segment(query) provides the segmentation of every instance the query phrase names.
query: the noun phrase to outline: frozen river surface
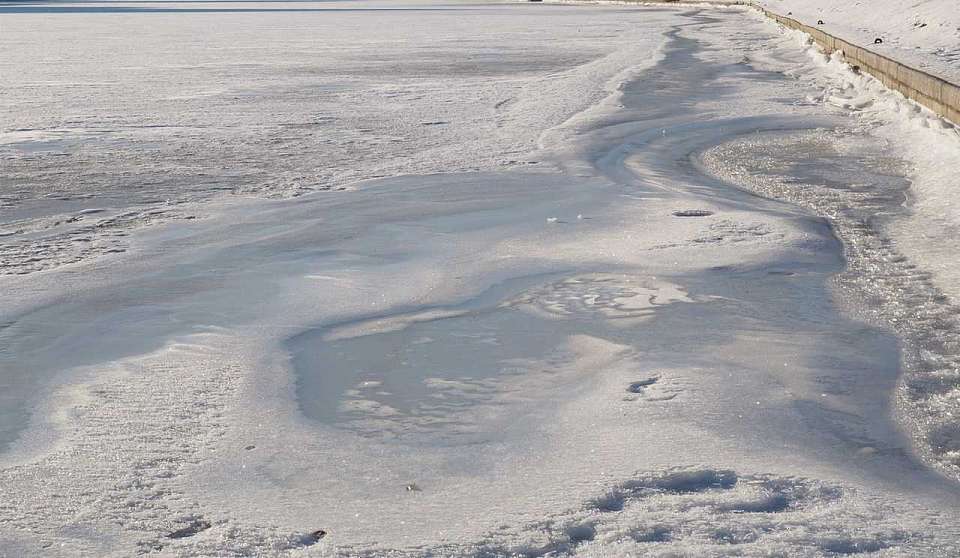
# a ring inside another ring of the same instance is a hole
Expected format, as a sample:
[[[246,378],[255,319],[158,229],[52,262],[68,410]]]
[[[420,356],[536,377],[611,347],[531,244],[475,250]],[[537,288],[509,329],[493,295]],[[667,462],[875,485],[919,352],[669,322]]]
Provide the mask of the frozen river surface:
[[[747,11],[521,4],[289,2],[0,2],[0,127],[0,556],[721,556],[960,555],[960,357],[956,269],[942,258],[955,223],[932,202],[960,154],[956,131],[815,54]]]

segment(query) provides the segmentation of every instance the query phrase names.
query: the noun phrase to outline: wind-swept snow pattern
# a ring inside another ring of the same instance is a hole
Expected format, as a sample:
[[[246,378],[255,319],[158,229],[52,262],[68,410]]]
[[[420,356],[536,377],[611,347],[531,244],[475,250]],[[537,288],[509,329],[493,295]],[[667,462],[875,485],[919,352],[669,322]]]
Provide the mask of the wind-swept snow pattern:
[[[200,3],[0,5],[21,36],[40,30],[116,40],[139,28],[145,50],[168,53],[172,80],[146,87],[134,44],[97,87],[61,71],[66,51],[3,85],[17,129],[3,128],[6,251],[36,250],[34,261],[11,255],[0,293],[3,397],[0,401],[0,556],[845,556],[950,556],[960,554],[960,487],[948,477],[950,455],[923,440],[950,439],[949,392],[910,382],[951,366],[948,311],[951,266],[922,275],[927,256],[906,268],[895,227],[932,208],[906,211],[898,204],[946,183],[908,140],[938,137],[938,160],[958,155],[950,132],[919,112],[897,124],[889,102],[866,82],[840,87],[837,61],[812,61],[795,40],[745,11],[521,4]],[[30,104],[31,88],[56,78],[68,83]],[[178,50],[205,29],[215,29],[207,50]],[[100,250],[59,249],[75,235]],[[904,428],[918,418],[938,429]],[[321,51],[323,29],[337,49]],[[123,226],[94,225],[126,215]],[[915,356],[938,367],[915,367]]]

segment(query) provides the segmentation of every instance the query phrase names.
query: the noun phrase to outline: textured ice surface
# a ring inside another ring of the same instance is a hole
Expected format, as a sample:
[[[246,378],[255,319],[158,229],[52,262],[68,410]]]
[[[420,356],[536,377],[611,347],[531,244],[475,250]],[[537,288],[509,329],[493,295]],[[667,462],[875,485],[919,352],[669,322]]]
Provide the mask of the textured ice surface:
[[[960,138],[953,127],[885,90],[872,78],[856,75],[837,59],[827,59],[812,49],[808,54],[826,67],[830,77],[825,81],[815,73],[800,73],[821,90],[808,99],[850,112],[852,129],[745,138],[712,148],[703,155],[705,165],[728,180],[766,196],[790,200],[827,217],[844,243],[848,268],[837,281],[854,312],[895,331],[905,341],[903,359],[904,373],[898,393],[899,414],[919,445],[922,453],[951,477],[960,478],[960,363],[957,359],[957,337],[960,333],[956,303],[960,281],[960,269],[948,251],[959,223],[951,192],[956,183],[951,167],[960,162]]]
[[[372,318],[306,333],[292,340],[293,365],[299,377],[298,399],[306,416],[333,423],[366,436],[465,443],[505,429],[522,407],[529,409],[540,401],[562,397],[563,392],[577,389],[596,364],[589,349],[592,344],[607,345],[599,339],[614,340],[613,353],[624,351],[624,330],[652,319],[657,308],[676,302],[690,302],[682,290],[669,283],[635,275],[603,274],[569,277],[533,287],[510,298],[486,300],[514,285],[533,282],[537,277],[511,282],[464,306]]]
[[[425,111],[403,147],[330,148],[330,163],[353,188],[289,198],[216,196],[187,177],[164,188],[183,197],[176,210],[199,219],[166,220],[118,239],[126,252],[1,278],[3,363],[5,446],[0,459],[0,550],[11,555],[556,556],[830,556],[866,553],[891,556],[948,556],[960,553],[957,485],[929,469],[893,417],[901,361],[911,349],[880,323],[857,320],[870,306],[837,301],[833,281],[845,272],[844,245],[828,222],[808,208],[755,196],[704,171],[703,154],[732,145],[757,150],[771,167],[731,156],[755,174],[777,173],[786,190],[813,183],[823,192],[887,203],[907,187],[904,165],[919,160],[910,152],[883,153],[849,110],[815,99],[835,77],[769,26],[740,12],[520,5],[427,4],[376,10],[372,4],[248,4],[208,7],[159,5],[6,13],[2,17],[49,32],[86,27],[78,52],[138,24],[144,42],[179,52],[192,26],[238,33],[210,52],[242,82],[263,77],[257,107],[195,139],[201,169],[228,183],[248,164],[262,165],[264,182],[282,172],[285,157],[267,141],[276,131],[256,124],[276,113],[309,116],[315,83],[269,82],[282,69],[363,68],[352,55],[378,49],[335,110],[371,110],[380,127],[400,130],[418,105]],[[360,101],[369,83],[421,72],[426,78],[405,85],[425,98],[394,111]],[[118,116],[179,114],[161,104],[136,105],[148,92],[134,72],[130,92],[88,101],[117,105]],[[342,57],[289,47],[310,25],[343,34]],[[173,176],[183,168],[141,146],[101,152],[104,176],[111,176],[109,157],[130,157],[135,170],[152,161]],[[512,117],[491,121],[473,102],[505,100],[475,92],[518,83]],[[328,154],[295,126],[284,131],[294,169]],[[185,114],[215,120],[251,99],[233,92]],[[120,182],[93,190],[143,211],[150,207],[119,171]],[[389,69],[452,46],[456,37],[468,55],[453,65],[448,55],[392,75]],[[45,219],[46,200],[27,194],[13,201],[18,220]],[[505,78],[518,37],[533,61]],[[34,173],[20,159],[33,143],[12,154],[11,176]],[[453,118],[431,113],[447,87]],[[382,160],[386,177],[354,184],[348,175],[369,178]],[[40,122],[48,112],[38,109],[16,114]],[[503,145],[523,145],[507,162]],[[785,151],[804,156],[799,160],[774,160]],[[446,81],[460,75],[476,89]],[[60,169],[86,177],[84,166]],[[114,34],[95,30],[112,20]]]
[[[600,12],[584,22],[576,9],[554,9],[549,17],[520,5],[506,13],[496,6],[455,3],[433,8],[415,3],[380,5],[368,2],[172,3],[14,3],[0,5],[4,26],[0,47],[7,54],[0,62],[0,151],[4,187],[0,195],[0,274],[24,274],[125,250],[129,232],[162,220],[201,218],[206,213],[189,202],[224,196],[289,197],[313,191],[342,189],[360,180],[404,174],[521,167],[541,163],[528,157],[542,132],[604,98],[606,82],[625,67],[649,56],[651,38],[639,22],[655,20],[656,14]]]

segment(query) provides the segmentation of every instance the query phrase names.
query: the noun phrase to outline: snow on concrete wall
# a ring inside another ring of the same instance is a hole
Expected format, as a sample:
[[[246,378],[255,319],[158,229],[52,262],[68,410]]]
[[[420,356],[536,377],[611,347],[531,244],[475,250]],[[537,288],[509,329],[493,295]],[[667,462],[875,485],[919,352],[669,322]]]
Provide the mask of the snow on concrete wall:
[[[806,33],[829,54],[835,51],[840,51],[848,62],[879,79],[888,87],[897,91],[943,117],[960,124],[960,87],[941,78],[916,69],[815,28],[788,17],[777,14],[763,8],[758,8],[766,15],[788,28],[799,30]]]

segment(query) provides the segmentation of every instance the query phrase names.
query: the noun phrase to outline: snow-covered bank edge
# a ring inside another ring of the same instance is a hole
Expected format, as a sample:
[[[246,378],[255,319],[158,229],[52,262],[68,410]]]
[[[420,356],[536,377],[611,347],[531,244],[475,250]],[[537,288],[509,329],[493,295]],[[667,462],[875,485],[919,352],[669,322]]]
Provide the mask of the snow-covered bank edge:
[[[787,28],[797,30],[806,34],[828,54],[839,52],[842,57],[860,72],[865,72],[880,80],[884,85],[943,117],[956,123],[960,122],[960,87],[943,78],[933,75],[830,34],[804,24],[794,19],[777,14],[759,6],[754,7],[766,16]]]
[[[856,281],[865,293],[888,290],[903,298],[881,306],[874,317],[895,331],[905,344],[902,373],[897,392],[897,421],[905,426],[924,460],[954,479],[960,479],[960,366],[953,341],[939,337],[956,330],[955,318],[951,313],[960,297],[957,270],[945,262],[951,261],[949,241],[957,227],[955,216],[960,214],[955,192],[955,170],[960,163],[960,132],[942,119],[871,77],[860,74],[836,51],[832,55],[808,51],[814,61],[839,83],[839,90],[825,94],[824,102],[849,109],[855,117],[881,124],[875,134],[896,146],[903,156],[914,165],[907,217],[896,220],[885,227],[893,245],[889,260],[863,269]],[[918,274],[918,280],[903,286],[895,278],[897,274]],[[923,280],[923,273],[930,273],[930,284]]]
[[[770,10],[754,2],[739,0],[715,0],[674,2],[667,0],[547,0],[551,3],[570,4],[605,4],[662,7],[733,9],[753,10],[789,29],[797,30],[805,34],[829,54],[836,50],[860,71],[871,75],[881,81],[887,87],[902,94],[907,98],[955,124],[960,124],[960,86],[943,77],[935,75],[847,40]]]
[[[788,16],[807,25],[854,43],[868,46],[870,50],[883,54],[900,62],[946,79],[960,85],[960,13],[954,0],[925,0],[921,2],[904,3],[888,0],[879,0],[872,2],[837,2],[833,0],[753,0],[757,5]]]

